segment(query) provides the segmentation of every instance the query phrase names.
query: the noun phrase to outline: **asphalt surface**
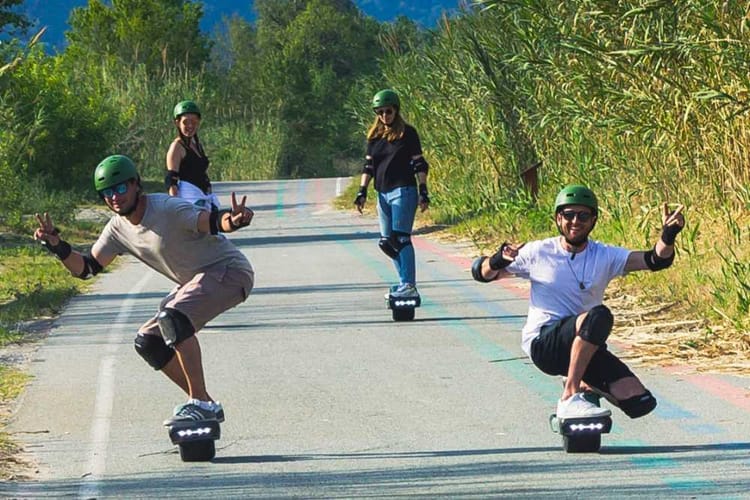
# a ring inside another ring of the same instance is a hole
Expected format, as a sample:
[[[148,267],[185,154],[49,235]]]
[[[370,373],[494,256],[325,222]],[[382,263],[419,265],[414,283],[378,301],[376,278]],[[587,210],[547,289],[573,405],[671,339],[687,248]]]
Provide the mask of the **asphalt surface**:
[[[482,284],[470,280],[471,247],[437,242],[426,233],[415,237],[418,278],[423,303],[412,322],[393,322],[382,296],[396,277],[390,261],[377,249],[378,227],[376,218],[332,209],[331,202],[348,178],[217,184],[224,204],[231,189],[246,195],[256,214],[252,226],[230,236],[256,267],[256,286],[246,302],[217,318],[199,333],[209,391],[225,405],[226,418],[213,462],[183,463],[160,423],[184,397],[177,388],[143,362],[131,346],[138,326],[149,318],[173,284],[129,258],[115,270],[100,276],[90,293],[71,300],[31,364],[33,379],[9,428],[36,467],[32,480],[0,484],[2,497],[153,498],[282,498],[443,497],[738,498],[750,497],[750,384],[747,378],[697,375],[688,368],[634,368],[661,403],[653,414],[633,421],[613,408],[614,431],[603,436],[600,453],[565,454],[560,436],[550,431],[548,420],[561,390],[560,380],[540,373],[520,351],[520,330],[525,317],[527,289],[522,281]]]

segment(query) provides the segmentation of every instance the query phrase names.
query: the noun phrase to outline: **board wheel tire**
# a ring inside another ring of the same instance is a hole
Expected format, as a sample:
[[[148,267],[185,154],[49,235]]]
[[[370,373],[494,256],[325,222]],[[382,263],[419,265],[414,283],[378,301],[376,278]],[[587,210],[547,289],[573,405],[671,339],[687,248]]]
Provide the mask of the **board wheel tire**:
[[[215,457],[215,442],[211,439],[206,440],[187,442],[179,444],[180,454],[182,461],[187,462],[192,462],[209,461]]]
[[[587,453],[598,452],[601,446],[601,434],[586,434],[575,436],[563,435],[563,448],[568,453]]]
[[[414,319],[415,315],[415,308],[410,308],[406,309],[392,309],[392,316],[394,321],[410,321]]]

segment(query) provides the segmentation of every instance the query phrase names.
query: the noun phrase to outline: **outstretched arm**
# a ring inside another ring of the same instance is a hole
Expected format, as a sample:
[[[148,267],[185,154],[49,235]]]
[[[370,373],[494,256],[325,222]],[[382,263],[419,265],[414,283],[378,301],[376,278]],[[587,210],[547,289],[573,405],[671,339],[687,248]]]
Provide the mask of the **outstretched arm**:
[[[646,251],[635,251],[630,253],[625,266],[625,272],[639,271],[648,269],[655,271],[667,268],[672,264],[674,257],[674,244],[677,234],[681,231],[685,224],[684,216],[682,212],[685,206],[678,204],[674,211],[670,211],[667,203],[664,202],[662,212],[662,234],[652,250]]]
[[[114,257],[105,258],[94,254],[82,254],[76,251],[65,241],[61,239],[59,233],[53,224],[50,216],[46,211],[43,215],[35,214],[35,216],[39,225],[34,233],[34,239],[38,241],[49,251],[58,257],[65,267],[69,270],[71,274],[82,279],[86,279],[98,273],[112,261]]]
[[[487,282],[502,278],[511,275],[505,269],[510,263],[514,261],[519,251],[526,243],[516,244],[512,244],[505,242],[500,247],[496,253],[490,257],[482,256],[476,259],[472,266],[472,275],[475,280],[481,282]]]

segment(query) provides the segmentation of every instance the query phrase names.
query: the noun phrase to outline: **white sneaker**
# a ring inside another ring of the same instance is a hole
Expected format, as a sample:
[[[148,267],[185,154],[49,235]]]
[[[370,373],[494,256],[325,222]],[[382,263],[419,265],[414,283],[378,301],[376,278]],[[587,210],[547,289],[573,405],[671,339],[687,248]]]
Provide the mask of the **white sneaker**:
[[[556,414],[558,418],[564,419],[577,418],[593,418],[611,416],[611,410],[597,406],[584,398],[583,393],[577,393],[567,399],[558,401]]]
[[[418,296],[418,292],[415,286],[409,283],[401,285],[394,291],[390,295],[395,298],[405,298],[416,297]]]
[[[209,409],[213,411],[216,415],[217,421],[221,423],[224,422],[225,418],[224,412],[222,404],[218,401],[209,402]]]

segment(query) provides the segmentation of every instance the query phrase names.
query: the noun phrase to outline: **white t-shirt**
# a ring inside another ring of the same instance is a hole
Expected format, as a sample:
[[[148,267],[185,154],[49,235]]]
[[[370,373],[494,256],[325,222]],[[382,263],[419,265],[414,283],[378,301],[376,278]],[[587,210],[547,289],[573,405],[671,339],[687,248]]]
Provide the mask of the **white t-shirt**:
[[[522,348],[526,354],[530,355],[531,341],[540,334],[541,327],[560,319],[581,314],[602,303],[604,291],[612,279],[625,274],[624,269],[630,250],[590,240],[583,252],[574,255],[564,249],[561,244],[560,237],[553,237],[530,242],[521,248],[515,260],[504,269],[508,272],[531,281],[530,302],[527,320],[522,330]]]

